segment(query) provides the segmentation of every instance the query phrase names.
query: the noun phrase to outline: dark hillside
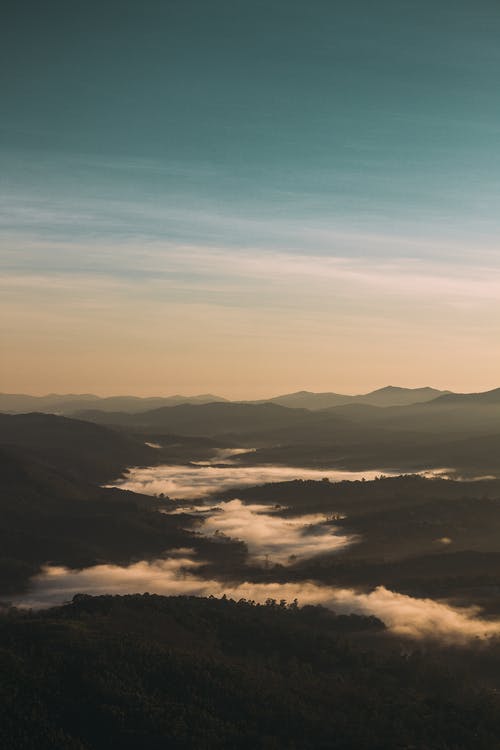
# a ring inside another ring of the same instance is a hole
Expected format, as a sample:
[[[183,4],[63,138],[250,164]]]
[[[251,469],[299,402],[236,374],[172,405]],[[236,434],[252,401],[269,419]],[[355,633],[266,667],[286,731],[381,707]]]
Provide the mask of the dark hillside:
[[[101,488],[75,479],[73,475],[63,473],[46,464],[28,457],[17,448],[0,448],[0,594],[5,596],[25,589],[30,578],[47,562],[77,568],[104,562],[127,564],[137,560],[161,557],[167,550],[178,547],[196,548],[206,560],[219,560],[223,554],[222,565],[233,566],[246,557],[246,547],[238,542],[228,542],[223,545],[201,538],[184,529],[192,524],[189,516],[164,514],[157,512],[162,505],[168,508],[171,502],[120,490]]]
[[[263,607],[240,601],[143,595],[120,597],[76,597],[70,605],[36,614],[15,613],[0,620],[2,683],[0,689],[0,744],[4,750],[125,750],[173,748],[187,750],[285,750],[378,750],[420,748],[430,750],[497,750],[500,746],[500,705],[497,691],[500,657],[498,646],[453,649],[442,646],[421,648],[391,640],[375,618],[335,615],[318,607],[290,608],[272,601]]]
[[[103,482],[108,481],[120,475],[124,469],[132,465],[151,464],[158,460],[158,453],[143,442],[99,425],[49,414],[32,413],[15,415],[0,414],[0,444],[17,446],[34,453],[46,462],[58,469],[71,473],[77,478],[89,482]]]
[[[323,416],[305,409],[292,409],[272,403],[257,404],[243,403],[211,403],[198,405],[186,404],[170,407],[166,407],[137,414],[92,412],[84,411],[79,414],[80,418],[106,424],[115,424],[137,429],[170,432],[182,435],[192,435],[209,436],[229,434],[263,433],[281,428],[299,427],[303,424],[314,424],[323,420]]]

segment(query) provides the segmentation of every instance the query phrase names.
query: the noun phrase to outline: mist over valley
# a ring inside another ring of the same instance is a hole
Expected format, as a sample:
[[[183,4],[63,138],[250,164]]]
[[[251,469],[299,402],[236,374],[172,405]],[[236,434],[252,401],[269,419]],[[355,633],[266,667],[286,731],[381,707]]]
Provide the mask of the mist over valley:
[[[26,1],[3,3],[0,30],[1,127],[0,158],[0,750],[500,750],[500,169],[499,156],[500,4],[491,0],[325,2],[321,0]]]

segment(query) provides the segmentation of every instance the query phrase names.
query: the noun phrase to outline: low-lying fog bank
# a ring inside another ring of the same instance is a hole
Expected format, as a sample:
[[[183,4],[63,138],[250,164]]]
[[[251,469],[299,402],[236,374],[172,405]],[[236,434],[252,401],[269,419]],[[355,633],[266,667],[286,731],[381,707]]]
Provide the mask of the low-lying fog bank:
[[[247,466],[238,464],[235,459],[242,454],[252,453],[254,449],[219,449],[212,459],[184,464],[163,464],[145,467],[130,467],[122,477],[105,486],[120,488],[148,495],[164,495],[179,500],[197,499],[224,492],[231,489],[299,479],[320,481],[325,478],[332,482],[373,480],[381,476],[397,476],[405,473],[403,469],[386,470],[376,469],[357,471],[333,469],[316,469],[275,464],[262,464]],[[428,478],[435,477],[461,479],[452,468],[438,468],[436,469],[410,472]],[[482,479],[489,477],[476,477]]]
[[[354,613],[377,616],[394,634],[415,638],[435,638],[461,644],[472,638],[488,638],[500,636],[500,621],[485,619],[477,607],[459,608],[442,601],[401,594],[387,587],[403,588],[385,579],[386,586],[375,586],[381,579],[372,579],[373,589],[361,591],[351,587],[363,584],[348,580],[336,587],[310,580],[299,582],[247,582],[243,566],[230,584],[217,579],[220,574],[198,569],[203,565],[202,554],[189,549],[173,549],[159,560],[137,562],[127,566],[100,564],[80,570],[50,566],[32,580],[31,590],[12,601],[15,605],[25,607],[46,607],[66,601],[78,593],[98,594],[155,593],[166,595],[226,596],[264,602],[269,598],[291,601],[297,599],[300,605],[320,604],[340,613]],[[273,499],[272,487],[265,501],[238,499],[238,489],[269,483],[297,479],[329,480],[334,482],[377,478],[382,472],[353,472],[300,469],[275,465],[243,467],[233,463],[236,453],[228,452],[210,461],[187,465],[169,465],[129,469],[126,476],[111,485],[151,495],[165,494],[180,501],[173,511],[158,503],[158,511],[172,513],[183,512],[195,517],[198,523],[195,531],[206,537],[239,540],[245,544],[252,562],[291,565],[298,561],[307,561],[321,554],[342,552],[350,545],[363,542],[375,527],[368,525],[353,537],[339,531],[335,508],[328,517],[322,512],[311,512],[307,503],[298,505],[290,517]],[[396,479],[372,483],[385,495],[385,484],[404,485],[402,490],[394,489],[392,500],[400,492],[406,498],[407,486],[426,482],[413,477],[401,477],[401,483]],[[441,545],[450,545],[451,539],[441,521],[424,532],[436,535],[436,528],[441,529],[441,535],[431,537]],[[339,485],[340,496],[349,487],[367,494],[368,484]],[[225,500],[216,503],[214,497],[229,490]],[[316,488],[330,492],[334,488],[320,482]],[[181,546],[184,542],[168,542],[162,549]],[[364,499],[372,513],[371,495]],[[407,505],[402,508],[403,517],[407,516]],[[297,483],[297,493],[302,494],[301,484]],[[347,505],[341,512],[352,513]],[[135,559],[147,556],[142,552]],[[381,512],[388,512],[384,505]]]
[[[231,585],[215,580],[206,580],[196,576],[196,569],[201,563],[193,559],[191,550],[172,550],[171,558],[152,562],[141,562],[125,567],[110,565],[99,565],[79,571],[69,570],[62,567],[47,567],[44,572],[33,580],[33,587],[30,593],[16,598],[12,604],[22,607],[42,608],[62,603],[71,599],[76,593],[99,594],[154,593],[165,595],[226,596],[237,599],[243,598],[263,603],[270,598],[291,602],[297,598],[299,605],[320,604],[339,613],[353,613],[377,616],[394,634],[418,639],[422,638],[437,639],[459,644],[475,638],[485,639],[500,636],[500,622],[482,619],[477,608],[456,608],[442,602],[416,598],[394,592],[380,586],[368,593],[319,585],[311,582],[282,584],[276,583],[245,583]]]
[[[337,534],[335,528],[324,514],[308,514],[292,518],[284,518],[274,513],[272,506],[259,504],[244,504],[239,498],[213,505],[183,506],[180,510],[196,515],[202,521],[198,531],[207,536],[217,536],[222,535],[245,542],[251,556],[261,562],[266,561],[284,564],[294,562],[299,559],[337,550],[342,548],[354,541],[354,537]]]
[[[385,473],[379,470],[353,472],[334,470],[296,468],[276,465],[246,466],[228,465],[227,461],[223,464],[215,464],[208,462],[186,465],[163,465],[147,467],[135,467],[128,469],[123,478],[119,479],[108,485],[144,494],[155,495],[163,494],[172,498],[181,500],[201,498],[236,487],[247,487],[262,484],[286,481],[295,479],[314,480],[328,479],[332,481],[361,480],[371,480]]]

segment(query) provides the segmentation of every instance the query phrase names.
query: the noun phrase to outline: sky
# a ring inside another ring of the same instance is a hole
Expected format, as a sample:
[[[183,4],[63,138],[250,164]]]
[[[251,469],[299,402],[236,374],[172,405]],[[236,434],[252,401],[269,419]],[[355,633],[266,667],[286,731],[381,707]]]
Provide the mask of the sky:
[[[10,2],[4,7],[0,35],[0,390],[6,392],[83,392],[148,395],[211,392],[234,398],[257,398],[300,389],[357,393],[390,384],[412,387],[431,385],[465,392],[500,386],[500,6],[497,1],[329,0],[138,0]]]

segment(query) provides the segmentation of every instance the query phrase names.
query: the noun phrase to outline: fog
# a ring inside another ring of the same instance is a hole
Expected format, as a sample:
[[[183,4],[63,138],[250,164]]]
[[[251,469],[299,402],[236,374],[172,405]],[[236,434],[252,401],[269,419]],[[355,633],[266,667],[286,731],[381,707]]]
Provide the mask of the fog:
[[[332,481],[373,479],[383,473],[379,470],[352,472],[335,470],[311,469],[273,465],[264,465],[247,467],[236,465],[232,466],[226,461],[225,465],[212,465],[212,462],[200,462],[188,465],[165,465],[146,467],[135,467],[127,470],[124,477],[107,486],[114,486],[140,493],[155,495],[162,493],[174,499],[193,499],[205,497],[218,491],[222,492],[231,488],[251,486],[273,482],[288,481],[296,479],[319,480],[326,477]]]
[[[169,559],[138,563],[125,567],[110,565],[99,565],[79,571],[69,570],[62,567],[48,567],[34,579],[31,593],[19,597],[13,602],[16,606],[39,608],[62,603],[72,598],[75,593],[101,594],[153,593],[167,595],[226,596],[237,599],[244,598],[263,603],[269,598],[292,600],[298,599],[299,605],[320,604],[338,613],[353,613],[378,616],[392,633],[414,639],[429,638],[460,644],[476,638],[485,639],[500,635],[500,622],[482,619],[478,608],[456,608],[446,603],[427,599],[419,599],[391,591],[381,586],[368,593],[319,585],[311,582],[282,584],[276,583],[244,583],[232,585],[213,580],[206,580],[196,576],[196,569],[201,563],[192,558],[190,549],[173,550]]]
[[[167,595],[226,596],[264,602],[269,598],[291,601],[298,599],[300,605],[320,604],[336,612],[378,616],[393,634],[416,639],[427,638],[462,644],[477,637],[482,639],[500,635],[500,622],[483,619],[478,608],[457,608],[443,601],[410,597],[380,586],[369,592],[327,586],[312,582],[292,583],[264,583],[239,582],[232,584],[202,578],[197,569],[202,563],[189,548],[170,551],[168,559],[138,562],[129,566],[99,565],[79,571],[50,566],[32,580],[32,591],[17,598],[13,603],[25,607],[44,607],[68,601],[77,593],[99,594],[152,593]],[[163,493],[181,501],[176,511],[186,511],[198,517],[198,531],[209,537],[224,536],[244,541],[254,561],[290,564],[299,559],[334,551],[356,542],[356,537],[344,535],[321,513],[289,518],[283,517],[272,505],[246,504],[236,497],[216,504],[213,499],[215,494],[231,488],[294,479],[371,479],[381,472],[349,472],[302,469],[274,465],[246,467],[231,464],[235,451],[220,453],[211,461],[188,465],[169,465],[129,469],[123,479],[113,485],[151,495]],[[435,540],[437,544],[447,545],[453,543],[451,538],[444,536]],[[225,460],[224,466],[214,462]]]
[[[292,518],[284,518],[273,513],[272,506],[257,504],[244,504],[239,498],[211,506],[203,505],[187,508],[188,512],[197,514],[202,520],[200,532],[208,536],[222,534],[245,542],[251,555],[261,560],[268,559],[273,562],[287,563],[292,562],[301,557],[308,557],[342,548],[353,541],[354,537],[336,534],[333,525],[324,525],[327,518],[324,514],[310,514]]]
[[[193,461],[192,464],[201,466],[206,465],[215,465],[222,462],[229,464],[234,463],[234,458],[246,454],[255,452],[256,448],[220,448],[215,450],[215,455],[210,459],[203,461]]]

